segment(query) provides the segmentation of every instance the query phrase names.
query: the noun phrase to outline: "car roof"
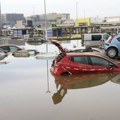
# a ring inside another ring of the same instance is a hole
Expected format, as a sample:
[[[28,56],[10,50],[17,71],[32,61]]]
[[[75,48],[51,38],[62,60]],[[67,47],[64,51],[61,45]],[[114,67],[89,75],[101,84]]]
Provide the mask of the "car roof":
[[[1,44],[0,47],[3,46],[12,46],[19,47],[17,45],[11,44]]]
[[[115,36],[120,36],[120,34],[116,34]]]
[[[80,46],[82,47],[77,47],[69,49],[67,50],[81,50],[79,49],[84,50],[86,49],[86,46]],[[91,47],[92,50],[101,51],[100,49],[95,47]]]
[[[67,53],[67,56],[71,57],[74,56],[94,56],[102,58],[108,60],[108,61],[114,63],[117,67],[118,65],[118,63],[110,58],[104,54],[100,53],[88,52],[83,52],[81,53]]]
[[[66,54],[71,56],[74,55],[72,56],[76,55],[74,56],[79,55],[85,55],[92,56],[90,55],[95,56],[102,56],[102,54],[98,54],[97,52],[97,54],[92,52],[83,52],[79,53],[68,53]]]
[[[100,53],[88,52],[83,52],[81,53],[67,53],[67,55],[71,57],[72,56],[93,56],[100,57],[107,60],[113,62],[111,63],[117,64],[117,63],[105,55]]]

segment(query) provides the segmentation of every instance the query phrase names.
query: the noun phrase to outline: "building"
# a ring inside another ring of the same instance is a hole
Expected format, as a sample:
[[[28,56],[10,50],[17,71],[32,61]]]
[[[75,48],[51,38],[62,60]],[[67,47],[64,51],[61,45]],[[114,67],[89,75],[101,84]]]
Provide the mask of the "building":
[[[49,13],[47,14],[46,15],[46,27],[49,28],[53,26],[55,26],[62,23],[64,21],[70,19],[70,14],[66,13],[61,14],[55,13]],[[33,26],[35,27],[40,26],[38,27],[44,28],[45,24],[45,14],[41,14],[43,15],[32,15],[27,17],[26,19],[34,20],[33,21]]]
[[[91,18],[77,18],[75,21],[75,26],[84,26],[89,27],[91,22],[90,19]]]
[[[105,22],[110,23],[115,23],[113,24],[118,23],[120,23],[120,16],[114,16],[110,17],[105,17],[104,20]]]
[[[24,15],[25,14],[18,14],[14,13],[11,13],[7,14],[2,14],[2,18],[0,19],[2,19],[2,23],[5,24],[7,23],[8,24],[12,27],[16,24],[16,21],[23,20],[25,20]]]
[[[110,34],[115,34],[120,33],[120,16],[112,16],[110,17],[105,17],[104,20],[103,25],[101,27],[101,32],[106,32]]]

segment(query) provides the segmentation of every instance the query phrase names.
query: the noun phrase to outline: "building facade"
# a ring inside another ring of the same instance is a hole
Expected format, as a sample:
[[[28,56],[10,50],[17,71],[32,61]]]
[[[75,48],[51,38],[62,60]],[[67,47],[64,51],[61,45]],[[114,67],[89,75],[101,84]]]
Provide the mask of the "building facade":
[[[9,14],[2,14],[2,18],[1,19],[3,24],[9,24],[12,28],[16,23],[16,21],[23,20],[25,20],[24,15],[25,14],[20,14],[13,13]]]

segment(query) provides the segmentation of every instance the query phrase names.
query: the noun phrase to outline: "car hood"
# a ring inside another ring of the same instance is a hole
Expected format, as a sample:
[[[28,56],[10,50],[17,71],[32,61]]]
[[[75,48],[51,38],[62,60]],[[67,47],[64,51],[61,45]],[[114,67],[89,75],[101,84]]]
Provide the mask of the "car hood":
[[[57,47],[58,47],[59,51],[60,50],[65,56],[66,54],[65,48],[64,50],[63,48],[58,41],[54,40],[52,40],[51,43]]]

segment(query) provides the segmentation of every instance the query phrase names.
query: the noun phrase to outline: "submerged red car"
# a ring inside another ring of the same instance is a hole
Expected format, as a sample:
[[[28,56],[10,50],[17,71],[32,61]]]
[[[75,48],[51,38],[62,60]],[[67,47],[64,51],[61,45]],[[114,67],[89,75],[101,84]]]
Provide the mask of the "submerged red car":
[[[88,52],[78,53],[67,53],[63,48],[58,42],[53,40],[52,42],[51,40],[51,43],[58,47],[59,51],[60,49],[60,54],[54,59],[50,70],[53,75],[57,75],[70,74],[77,74],[82,73],[80,74],[87,73],[91,73],[100,72],[98,73],[107,72],[120,72],[120,65],[115,62],[109,58],[101,54]]]

